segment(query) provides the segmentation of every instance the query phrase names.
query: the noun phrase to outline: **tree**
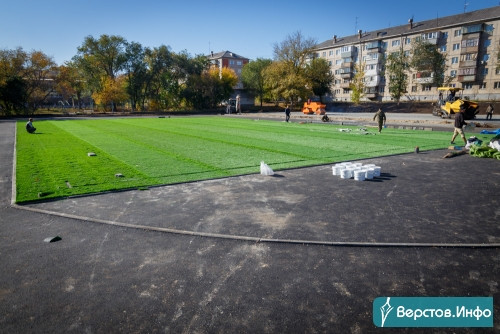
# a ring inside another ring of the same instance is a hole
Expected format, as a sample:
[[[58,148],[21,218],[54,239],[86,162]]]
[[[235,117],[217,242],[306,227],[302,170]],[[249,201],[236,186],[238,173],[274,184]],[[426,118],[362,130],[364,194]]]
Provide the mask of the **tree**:
[[[438,87],[443,85],[445,78],[445,72],[447,68],[446,61],[446,54],[439,52],[436,46],[425,41],[419,40],[413,44],[411,61],[410,62],[410,66],[425,77],[432,77],[431,85]]]
[[[308,83],[305,73],[302,71],[298,73],[290,70],[290,65],[283,61],[279,62],[274,62],[265,69],[265,84],[271,96],[276,100],[283,98],[288,101],[290,101],[293,107],[293,103],[299,100],[299,98],[305,99],[312,94],[312,90]]]
[[[115,104],[120,103],[127,101],[128,97],[125,88],[125,80],[126,80],[124,76],[120,76],[116,78],[111,78],[107,76],[102,77],[103,83],[101,84],[102,88],[99,92],[95,92],[92,97],[98,105],[101,105],[105,111],[108,105],[111,105],[111,111],[115,111]]]
[[[357,63],[355,66],[355,73],[354,77],[351,82],[349,87],[351,90],[351,99],[355,104],[359,104],[360,101],[363,96],[364,88],[365,88],[364,79],[365,72],[364,71],[365,63],[360,63],[362,64]]]
[[[79,110],[81,107],[81,101],[82,95],[84,91],[84,83],[83,78],[77,67],[71,62],[67,62],[66,64],[62,65],[57,68],[57,73],[56,85],[55,90],[61,94],[65,100],[72,99],[73,101],[72,105],[75,107],[74,102],[74,97],[76,97],[77,103]]]
[[[399,51],[391,54],[387,57],[386,66],[386,71],[389,78],[389,91],[392,97],[399,103],[401,96],[406,93],[408,82],[407,71],[409,68],[409,61],[408,57],[404,52],[402,46]]]
[[[125,38],[118,36],[101,35],[99,39],[89,36],[85,38],[83,44],[78,49],[77,55],[73,57],[73,61],[82,73],[88,89],[91,93],[98,92],[103,89],[102,84],[106,81],[102,79],[105,76],[114,79],[122,71],[126,60],[125,49],[127,44]]]
[[[134,42],[130,43],[127,43],[125,49],[125,59],[123,67],[125,71],[127,84],[126,89],[130,99],[131,107],[132,111],[135,111],[137,104],[142,98],[145,93],[144,87],[147,79],[147,69],[145,59],[145,51],[141,44]]]
[[[330,66],[326,60],[322,58],[315,58],[306,66],[306,76],[310,82],[313,93],[317,96],[319,96],[321,101],[324,95],[331,92],[331,85],[334,79],[334,77],[331,71]]]
[[[289,36],[283,41],[274,45],[274,54],[275,62],[266,69],[265,76],[266,87],[270,87],[272,95],[278,98],[284,98],[290,101],[292,104],[301,98],[306,99],[312,92],[312,88],[308,86],[308,81],[305,73],[308,60],[312,58],[316,41],[310,38],[304,38],[300,32],[296,32]]]
[[[24,110],[26,106],[28,97],[27,90],[27,83],[23,77],[24,69],[27,57],[27,53],[21,48],[14,49],[16,50],[0,49],[0,105],[3,112],[8,115],[13,112],[18,113]]]
[[[260,102],[261,108],[263,102],[266,91],[264,76],[264,71],[273,61],[269,59],[258,58],[254,61],[251,61],[243,67],[241,74],[242,81],[245,87],[256,94]]]

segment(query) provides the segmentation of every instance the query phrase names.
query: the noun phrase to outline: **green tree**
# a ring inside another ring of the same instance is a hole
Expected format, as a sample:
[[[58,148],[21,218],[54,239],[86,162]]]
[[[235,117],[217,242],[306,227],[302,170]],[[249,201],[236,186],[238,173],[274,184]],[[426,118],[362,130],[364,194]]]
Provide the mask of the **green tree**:
[[[125,61],[123,66],[126,76],[126,90],[129,96],[132,111],[135,111],[139,101],[142,100],[146,90],[144,89],[147,78],[147,67],[145,59],[145,51],[141,44],[134,42],[126,43],[125,52]]]
[[[268,59],[258,58],[254,61],[251,61],[243,67],[241,74],[242,81],[245,87],[251,91],[256,94],[260,102],[261,108],[266,93],[266,89],[264,77],[264,72],[267,67],[271,65],[272,60]]]
[[[386,64],[386,72],[389,78],[389,91],[392,97],[399,103],[401,97],[407,91],[408,79],[407,72],[409,68],[409,60],[408,56],[404,52],[402,46],[399,51],[391,54],[387,57]]]
[[[313,92],[317,97],[319,95],[321,102],[324,95],[331,92],[331,85],[334,79],[334,76],[331,72],[330,65],[326,59],[320,58],[315,58],[306,66],[306,76],[310,83]]]
[[[359,104],[360,101],[363,96],[363,93],[365,88],[364,79],[365,72],[364,71],[365,64],[363,63],[357,63],[355,66],[355,73],[354,77],[351,82],[349,87],[351,90],[351,99],[355,104]]]
[[[411,68],[422,74],[423,77],[432,77],[431,85],[438,87],[443,85],[445,78],[445,72],[447,68],[446,61],[446,54],[439,52],[437,46],[421,40],[418,40],[413,43],[412,51],[412,55],[410,63]]]

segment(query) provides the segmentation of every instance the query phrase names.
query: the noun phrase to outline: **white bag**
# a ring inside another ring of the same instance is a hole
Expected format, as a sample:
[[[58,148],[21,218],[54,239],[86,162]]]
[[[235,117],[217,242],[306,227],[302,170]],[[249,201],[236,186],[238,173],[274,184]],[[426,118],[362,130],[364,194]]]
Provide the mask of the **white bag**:
[[[261,175],[274,175],[274,173],[272,169],[263,161],[261,161],[260,170]]]

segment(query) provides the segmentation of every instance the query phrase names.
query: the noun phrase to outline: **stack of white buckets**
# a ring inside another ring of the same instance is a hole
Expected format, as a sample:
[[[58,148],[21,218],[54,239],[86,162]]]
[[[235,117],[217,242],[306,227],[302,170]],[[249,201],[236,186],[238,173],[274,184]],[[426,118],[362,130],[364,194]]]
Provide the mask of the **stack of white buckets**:
[[[344,179],[348,179],[353,178],[358,181],[363,181],[366,179],[372,179],[376,177],[380,176],[381,171],[381,167],[371,164],[362,165],[362,163],[344,162],[339,163],[332,167],[333,175],[337,175]]]

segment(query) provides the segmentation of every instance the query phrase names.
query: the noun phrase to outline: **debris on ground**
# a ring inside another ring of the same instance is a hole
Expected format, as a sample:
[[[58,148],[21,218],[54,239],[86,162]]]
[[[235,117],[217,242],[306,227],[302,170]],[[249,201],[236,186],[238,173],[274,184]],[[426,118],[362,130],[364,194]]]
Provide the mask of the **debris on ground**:
[[[54,236],[56,237],[49,237],[45,239],[44,238],[44,242],[50,243],[55,242],[62,240],[63,239],[59,236]]]
[[[459,151],[455,151],[447,153],[443,158],[450,158],[455,157],[461,155],[463,155],[467,153],[467,151],[463,150]]]

